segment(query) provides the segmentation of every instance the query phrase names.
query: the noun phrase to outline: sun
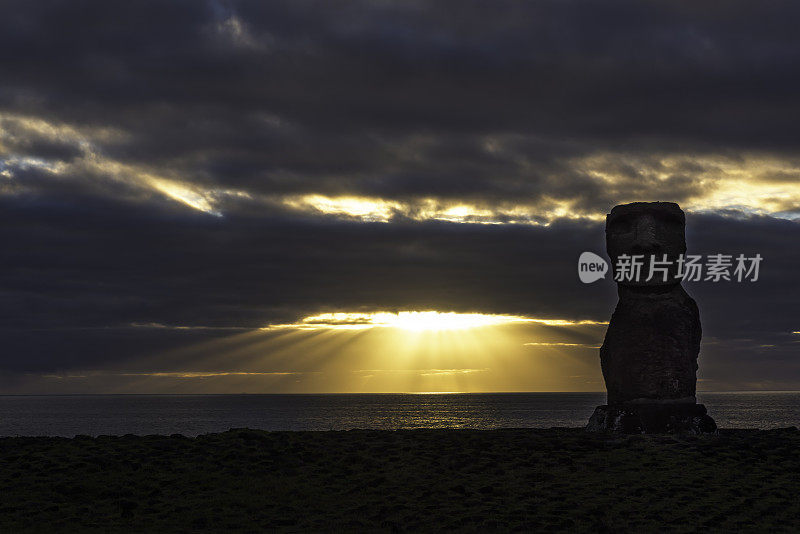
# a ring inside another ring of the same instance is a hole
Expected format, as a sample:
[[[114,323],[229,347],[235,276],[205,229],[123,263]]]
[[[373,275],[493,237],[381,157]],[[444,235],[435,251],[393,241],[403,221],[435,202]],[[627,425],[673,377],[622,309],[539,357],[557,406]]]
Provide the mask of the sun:
[[[513,322],[519,318],[509,316],[474,313],[440,312],[434,311],[402,311],[397,313],[378,313],[376,319],[380,323],[390,327],[411,331],[436,331],[461,330],[493,326]]]

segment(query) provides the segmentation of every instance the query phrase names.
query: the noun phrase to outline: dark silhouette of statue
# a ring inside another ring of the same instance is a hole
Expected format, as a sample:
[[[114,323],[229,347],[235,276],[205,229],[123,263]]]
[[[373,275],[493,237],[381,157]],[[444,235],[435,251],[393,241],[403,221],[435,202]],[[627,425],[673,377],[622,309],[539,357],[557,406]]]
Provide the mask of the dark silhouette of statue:
[[[701,327],[697,305],[681,285],[682,260],[686,250],[684,213],[677,204],[669,202],[637,202],[614,207],[606,219],[606,244],[618,290],[619,300],[611,319],[600,351],[601,365],[607,389],[607,404],[596,409],[587,426],[590,431],[606,430],[626,432],[715,432],[716,426],[703,405],[696,403],[696,369],[701,337]]]

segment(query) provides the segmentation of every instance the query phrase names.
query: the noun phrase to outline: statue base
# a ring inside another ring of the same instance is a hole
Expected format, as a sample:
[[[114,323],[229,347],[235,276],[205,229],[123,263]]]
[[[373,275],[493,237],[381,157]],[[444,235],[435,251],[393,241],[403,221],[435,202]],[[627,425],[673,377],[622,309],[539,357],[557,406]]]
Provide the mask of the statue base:
[[[596,408],[586,427],[586,431],[597,432],[611,432],[627,434],[654,433],[715,434],[718,429],[715,422],[708,414],[704,404],[686,403],[628,403],[615,405],[603,405]]]

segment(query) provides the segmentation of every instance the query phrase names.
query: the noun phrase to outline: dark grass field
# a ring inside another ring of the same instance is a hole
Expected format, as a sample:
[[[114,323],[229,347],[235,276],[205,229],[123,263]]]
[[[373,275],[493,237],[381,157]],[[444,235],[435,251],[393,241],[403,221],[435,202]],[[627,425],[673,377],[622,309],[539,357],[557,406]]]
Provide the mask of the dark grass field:
[[[590,435],[579,429],[513,429],[314,432],[271,432],[237,430],[190,439],[179,436],[43,438],[0,438],[0,532],[129,532],[383,531],[475,531],[666,532],[800,531],[800,433],[795,429],[764,431],[730,430],[708,437]]]

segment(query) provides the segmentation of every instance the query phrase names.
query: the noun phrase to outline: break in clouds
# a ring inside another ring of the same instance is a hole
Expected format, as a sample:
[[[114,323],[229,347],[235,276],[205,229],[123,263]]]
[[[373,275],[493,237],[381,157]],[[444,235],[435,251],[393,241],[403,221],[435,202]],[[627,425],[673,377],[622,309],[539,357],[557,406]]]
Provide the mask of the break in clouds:
[[[615,204],[636,200],[676,200],[687,212],[689,252],[763,255],[762,277],[756,284],[697,284],[688,288],[701,305],[705,344],[700,355],[708,378],[739,386],[758,375],[771,384],[798,384],[798,252],[800,197],[798,102],[800,45],[794,22],[800,8],[794,4],[634,2],[312,2],[5,2],[0,10],[0,214],[3,249],[0,285],[1,367],[7,382],[29,374],[100,367],[120,362],[135,369],[138,355],[271,324],[292,323],[312,314],[338,311],[432,309],[580,320],[603,320],[614,305],[613,284],[582,286],[573,270],[581,251],[602,252],[604,215]]]

